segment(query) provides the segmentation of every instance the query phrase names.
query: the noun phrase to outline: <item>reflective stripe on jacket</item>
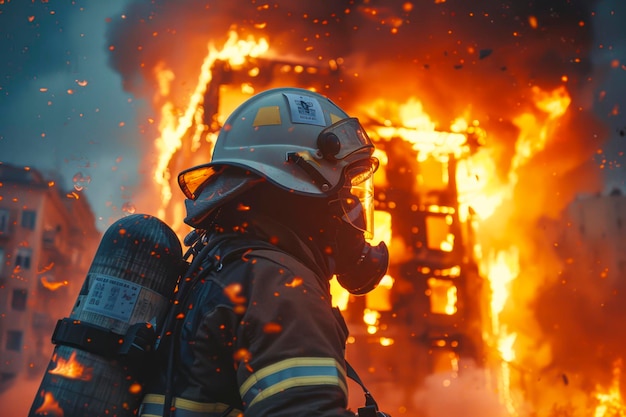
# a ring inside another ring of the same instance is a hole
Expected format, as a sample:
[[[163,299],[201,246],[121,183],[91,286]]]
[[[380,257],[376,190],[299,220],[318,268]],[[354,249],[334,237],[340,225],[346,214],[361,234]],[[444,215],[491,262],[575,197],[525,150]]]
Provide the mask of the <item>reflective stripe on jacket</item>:
[[[240,410],[234,409],[227,414],[223,414],[229,409],[228,405],[221,403],[201,403],[180,398],[174,398],[172,406],[174,407],[170,417],[236,417],[243,414]],[[159,417],[163,415],[164,396],[156,394],[147,394],[144,398],[139,413],[139,417]]]

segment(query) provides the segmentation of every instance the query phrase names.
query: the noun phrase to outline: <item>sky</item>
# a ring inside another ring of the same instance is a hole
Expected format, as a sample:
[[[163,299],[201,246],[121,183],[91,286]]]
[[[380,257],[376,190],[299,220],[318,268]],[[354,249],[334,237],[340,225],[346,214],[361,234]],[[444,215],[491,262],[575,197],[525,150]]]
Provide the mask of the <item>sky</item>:
[[[84,189],[96,215],[98,228],[104,229],[114,220],[134,208],[133,197],[150,178],[150,170],[141,161],[154,151],[145,136],[146,115],[151,115],[149,86],[140,71],[127,71],[135,62],[138,31],[133,33],[134,19],[145,9],[151,9],[143,14],[153,20],[155,27],[169,21],[182,32],[186,5],[191,10],[210,3],[216,15],[237,12],[235,3],[254,9],[248,1],[224,3],[189,0],[182,2],[155,1],[147,2],[125,0],[103,2],[73,1],[0,1],[0,149],[0,162],[34,167],[45,172],[60,171],[63,186]],[[626,121],[624,117],[626,90],[626,30],[621,23],[626,19],[626,4],[618,0],[604,0],[584,2],[573,0],[555,0],[547,2],[534,2],[488,1],[473,3],[512,9],[513,5],[523,12],[536,13],[538,8],[550,18],[560,13],[554,21],[565,20],[567,9],[581,9],[591,25],[590,64],[589,77],[593,78],[592,105],[607,130],[594,158],[605,177],[605,191],[625,186]],[[368,3],[364,2],[317,3],[320,15],[338,5]],[[215,33],[207,30],[206,25],[190,23],[189,27],[205,36]],[[438,7],[434,1],[413,2],[413,9]],[[225,19],[209,22],[220,32],[226,31]],[[352,41],[357,48],[375,48],[375,42],[365,45],[353,36]],[[306,2],[297,4],[305,11]],[[146,43],[146,56],[151,45]]]
[[[138,179],[137,162],[141,150],[137,141],[136,113],[141,104],[122,89],[120,75],[109,66],[107,54],[108,48],[106,36],[107,18],[123,13],[124,1],[102,2],[14,2],[0,2],[0,97],[0,162],[33,167],[51,175],[52,171],[59,171],[62,176],[59,182],[67,188],[76,187],[84,189],[97,217],[100,229],[108,225],[111,219],[122,215],[122,209]]]

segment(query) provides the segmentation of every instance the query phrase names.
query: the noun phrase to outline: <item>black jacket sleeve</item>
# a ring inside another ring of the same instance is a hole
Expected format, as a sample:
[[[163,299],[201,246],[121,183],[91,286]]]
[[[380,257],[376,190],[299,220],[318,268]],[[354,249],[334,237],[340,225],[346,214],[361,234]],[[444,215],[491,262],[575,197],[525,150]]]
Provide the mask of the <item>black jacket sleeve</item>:
[[[252,254],[247,264],[249,280],[245,292],[247,306],[240,322],[234,351],[237,369],[237,377],[246,417],[317,416],[331,417],[354,416],[353,412],[347,410],[348,387],[346,380],[344,352],[347,335],[345,324],[337,319],[332,307],[328,280],[318,276],[298,261],[286,254],[266,251],[259,251]]]

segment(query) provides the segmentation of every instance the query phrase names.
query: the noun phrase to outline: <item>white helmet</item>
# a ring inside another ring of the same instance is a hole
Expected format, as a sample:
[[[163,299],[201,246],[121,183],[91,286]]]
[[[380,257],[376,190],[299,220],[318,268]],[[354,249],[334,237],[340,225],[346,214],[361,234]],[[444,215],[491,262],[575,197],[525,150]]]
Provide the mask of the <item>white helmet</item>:
[[[343,184],[345,168],[354,164],[370,167],[372,173],[377,167],[378,161],[371,157],[374,147],[358,120],[350,117],[329,99],[315,92],[298,88],[276,88],[257,94],[238,107],[226,121],[216,141],[211,162],[181,172],[178,178],[180,187],[188,198],[193,199],[202,185],[224,165],[240,167],[252,171],[287,190],[309,195],[329,195]]]
[[[378,160],[372,157],[374,146],[357,119],[350,117],[329,99],[317,93],[305,89],[288,87],[271,89],[253,96],[237,108],[227,119],[216,140],[211,162],[182,171],[178,177],[179,184],[188,199],[195,200],[206,187],[213,188],[214,195],[231,196],[230,190],[224,189],[224,184],[233,181],[214,181],[226,166],[238,167],[256,174],[283,189],[303,195],[325,197],[336,193],[344,186],[352,187],[353,194],[360,198],[367,211],[371,211],[373,195],[371,175],[378,167]],[[223,204],[219,199],[213,198],[212,205]],[[346,207],[346,216],[350,217],[350,207]],[[370,229],[371,223],[358,228]]]

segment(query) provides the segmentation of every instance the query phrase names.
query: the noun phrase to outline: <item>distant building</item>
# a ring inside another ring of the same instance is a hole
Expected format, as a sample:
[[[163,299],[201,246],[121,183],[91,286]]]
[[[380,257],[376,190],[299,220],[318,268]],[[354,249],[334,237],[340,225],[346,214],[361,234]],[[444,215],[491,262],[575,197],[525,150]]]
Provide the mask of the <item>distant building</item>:
[[[20,376],[40,376],[48,364],[53,348],[50,338],[58,319],[68,316],[88,270],[101,235],[95,225],[95,217],[86,198],[81,192],[60,190],[59,185],[47,179],[36,169],[0,163],[0,393]]]

